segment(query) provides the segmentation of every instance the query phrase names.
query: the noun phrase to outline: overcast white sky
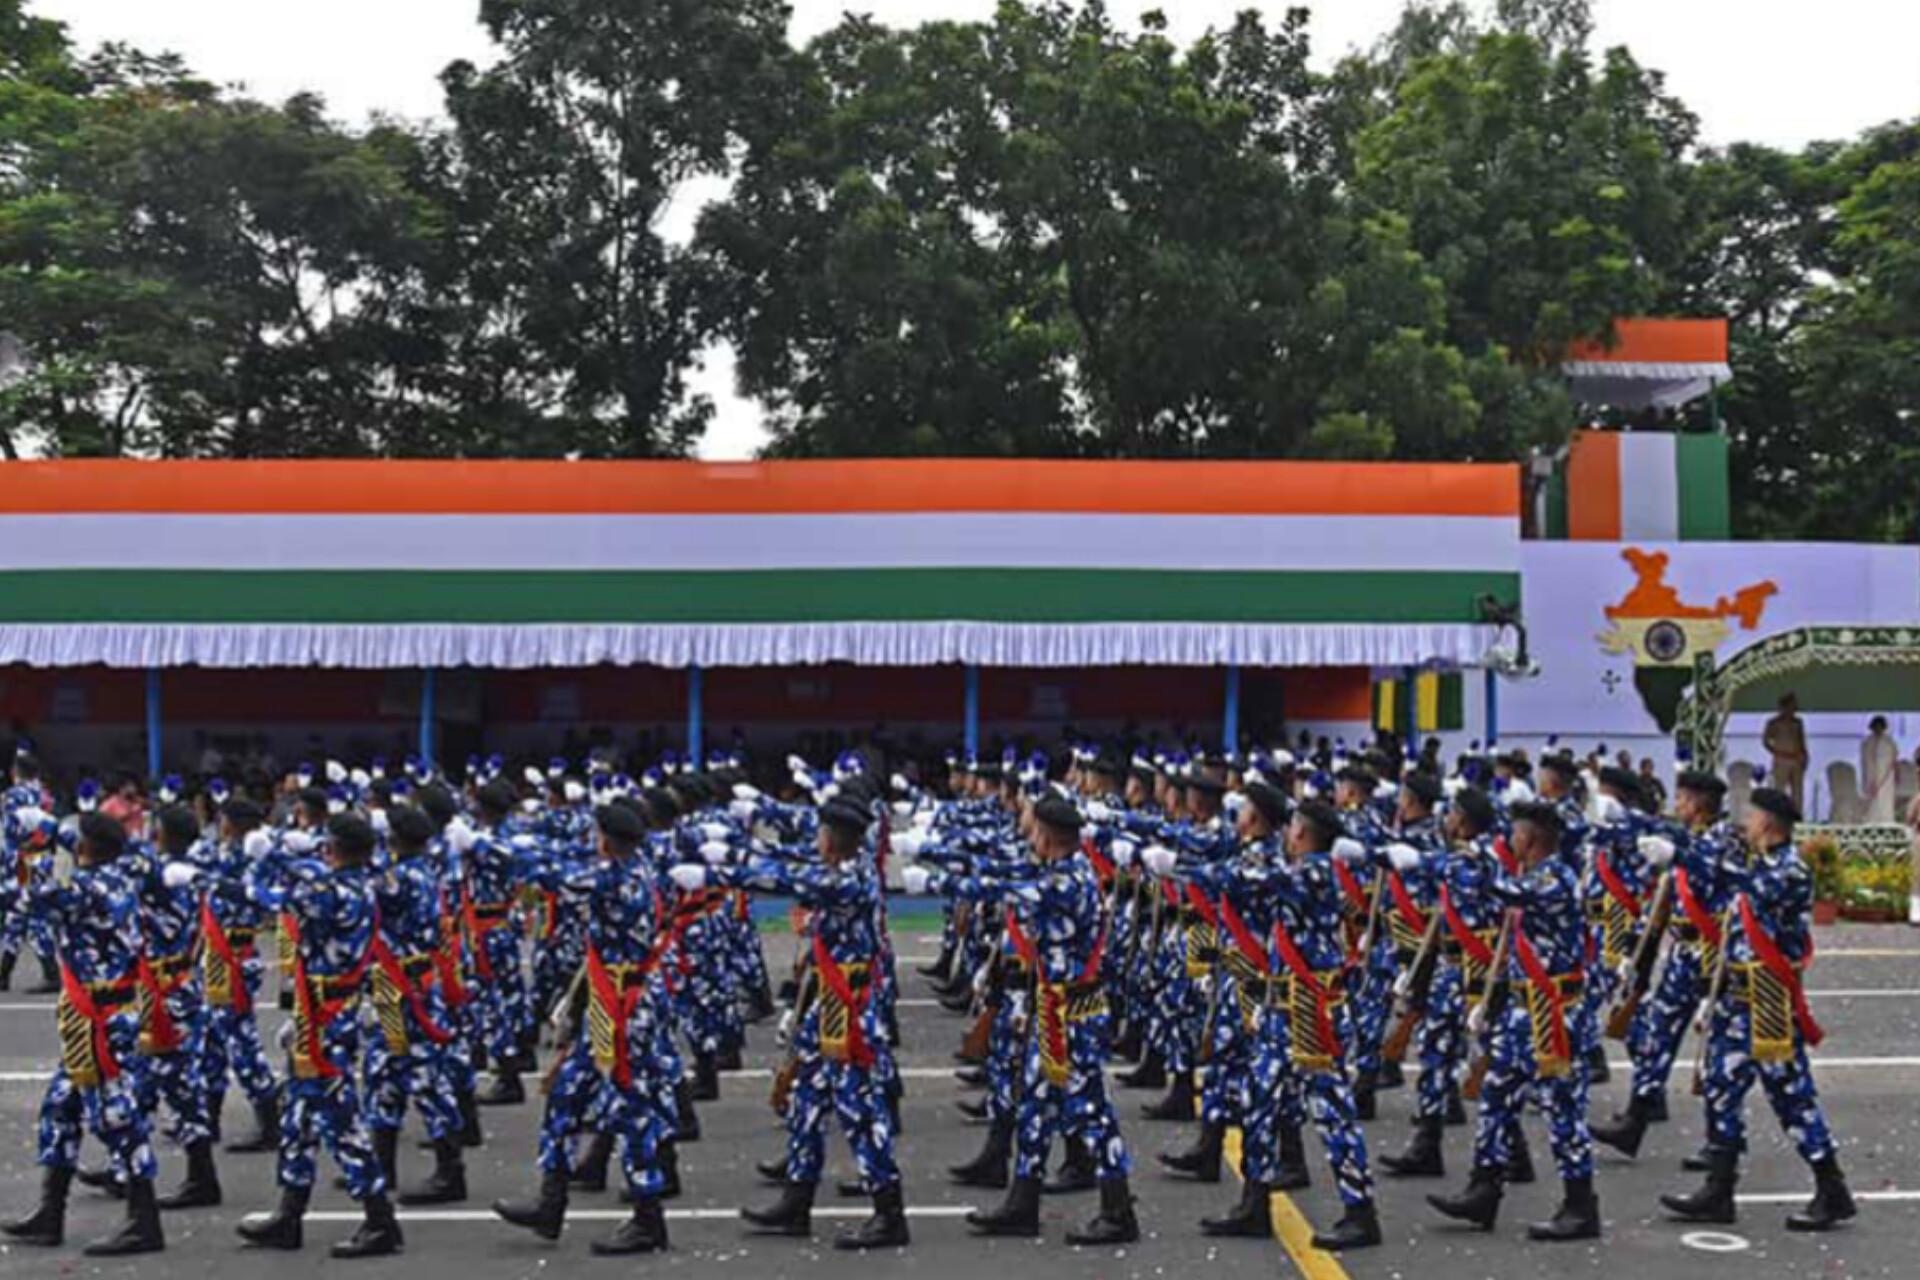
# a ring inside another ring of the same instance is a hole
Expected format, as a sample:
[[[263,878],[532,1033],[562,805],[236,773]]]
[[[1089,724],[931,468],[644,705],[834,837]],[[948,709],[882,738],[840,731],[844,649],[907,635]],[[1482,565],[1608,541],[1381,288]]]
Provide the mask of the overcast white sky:
[[[1637,0],[1595,0],[1600,42],[1630,45],[1642,63],[1667,72],[1671,86],[1701,117],[1709,142],[1752,140],[1784,146],[1850,135],[1879,122],[1920,114],[1920,3],[1906,0]],[[438,71],[454,58],[486,59],[489,46],[476,21],[478,0],[30,0],[30,10],[66,21],[83,45],[111,38],[181,54],[202,74],[272,100],[306,89],[323,93],[337,113],[355,121],[376,110],[415,118],[439,114]],[[898,25],[933,19],[989,16],[995,0],[795,0],[794,38],[811,38],[852,8]],[[1324,61],[1373,40],[1392,23],[1404,0],[1326,0],[1314,5],[1313,37]],[[761,440],[756,408],[733,395],[730,361],[718,351],[698,381],[720,406],[720,417],[700,452],[714,458],[748,456]],[[1178,38],[1186,40],[1248,7],[1282,15],[1288,0],[1159,0]],[[1119,15],[1157,6],[1112,0]]]

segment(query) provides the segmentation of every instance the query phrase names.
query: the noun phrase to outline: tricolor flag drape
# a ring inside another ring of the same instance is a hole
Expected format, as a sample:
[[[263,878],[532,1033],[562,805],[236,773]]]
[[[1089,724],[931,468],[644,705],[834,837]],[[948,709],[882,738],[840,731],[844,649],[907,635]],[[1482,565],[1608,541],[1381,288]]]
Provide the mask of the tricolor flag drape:
[[[1514,467],[1319,463],[1153,463],[893,460],[754,464],[530,462],[37,462],[0,464],[0,664],[162,666],[536,667],[617,664],[779,665],[841,661],[869,664],[1382,666],[1476,662],[1493,636],[1479,621],[1480,597],[1519,598],[1519,485]]]

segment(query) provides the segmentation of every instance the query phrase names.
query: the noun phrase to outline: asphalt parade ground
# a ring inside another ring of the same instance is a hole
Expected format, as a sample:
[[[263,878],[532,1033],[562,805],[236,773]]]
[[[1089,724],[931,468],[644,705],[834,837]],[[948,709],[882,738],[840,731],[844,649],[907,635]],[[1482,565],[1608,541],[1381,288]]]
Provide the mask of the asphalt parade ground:
[[[906,1129],[900,1149],[914,1242],[907,1250],[855,1257],[831,1249],[831,1234],[867,1216],[867,1201],[839,1199],[823,1185],[812,1242],[752,1237],[735,1216],[740,1204],[771,1200],[752,1165],[779,1152],[782,1132],[766,1101],[777,1052],[770,1023],[753,1030],[745,1072],[724,1078],[722,1101],[701,1105],[704,1139],[682,1151],[683,1196],[669,1204],[672,1251],[640,1259],[595,1259],[586,1244],[625,1216],[616,1193],[575,1197],[565,1236],[553,1245],[496,1222],[486,1208],[495,1197],[531,1191],[540,1103],[486,1111],[487,1147],[467,1155],[471,1199],[465,1206],[400,1212],[408,1247],[401,1257],[354,1264],[329,1260],[326,1245],[351,1233],[358,1214],[344,1194],[324,1185],[334,1171],[326,1159],[302,1254],[267,1254],[243,1249],[233,1224],[275,1202],[272,1155],[222,1156],[223,1207],[167,1215],[168,1251],[118,1264],[81,1258],[78,1246],[112,1229],[122,1206],[76,1187],[64,1249],[0,1248],[0,1277],[132,1275],[170,1280],[337,1275],[490,1278],[626,1272],[749,1276],[913,1276],[917,1280],[1230,1277],[1304,1274],[1316,1280],[1461,1280],[1529,1276],[1700,1277],[1912,1277],[1920,1274],[1920,932],[1896,926],[1823,929],[1809,990],[1830,1037],[1816,1057],[1818,1085],[1862,1213],[1853,1226],[1822,1238],[1788,1234],[1782,1219],[1811,1193],[1811,1177],[1789,1148],[1758,1089],[1749,1103],[1752,1147],[1740,1188],[1741,1222],[1707,1232],[1663,1221],[1657,1194],[1698,1184],[1678,1163],[1701,1142],[1699,1105],[1688,1096],[1689,1056],[1677,1072],[1672,1123],[1652,1130],[1637,1163],[1601,1149],[1597,1182],[1607,1233],[1600,1243],[1548,1247],[1525,1242],[1524,1222],[1550,1215],[1558,1196],[1542,1122],[1527,1122],[1541,1181],[1509,1192],[1498,1231],[1490,1236],[1447,1226],[1423,1204],[1427,1192],[1465,1182],[1470,1131],[1448,1130],[1446,1182],[1381,1180],[1384,1247],[1337,1259],[1311,1251],[1304,1236],[1339,1213],[1317,1140],[1308,1135],[1315,1187],[1274,1201],[1284,1241],[1211,1241],[1199,1235],[1197,1219],[1230,1206],[1238,1188],[1175,1182],[1156,1170],[1153,1154],[1185,1144],[1194,1130],[1141,1118],[1146,1093],[1119,1091],[1122,1125],[1135,1156],[1143,1240],[1122,1250],[1074,1250],[1061,1243],[1065,1228],[1093,1215],[1092,1194],[1048,1199],[1043,1241],[974,1239],[960,1218],[997,1195],[950,1187],[943,1170],[975,1153],[983,1133],[953,1107],[967,1093],[952,1079],[950,1059],[964,1024],[936,1007],[911,966],[932,960],[934,935],[901,934]],[[55,1046],[51,997],[0,994],[0,1214],[26,1212],[38,1191],[33,1155],[36,1110]],[[1380,1118],[1367,1127],[1371,1151],[1396,1150],[1405,1142],[1410,1093],[1382,1094]],[[1622,1104],[1625,1078],[1616,1044],[1614,1083],[1595,1088],[1596,1119]],[[430,1161],[409,1136],[401,1151],[403,1185],[422,1179]],[[182,1156],[161,1140],[162,1191],[179,1179]],[[829,1173],[853,1172],[838,1134],[829,1139]],[[228,1095],[228,1132],[249,1124],[236,1090]],[[766,939],[771,965],[792,955],[789,938]],[[270,1037],[281,1015],[265,1012]],[[102,1156],[89,1139],[85,1163]]]

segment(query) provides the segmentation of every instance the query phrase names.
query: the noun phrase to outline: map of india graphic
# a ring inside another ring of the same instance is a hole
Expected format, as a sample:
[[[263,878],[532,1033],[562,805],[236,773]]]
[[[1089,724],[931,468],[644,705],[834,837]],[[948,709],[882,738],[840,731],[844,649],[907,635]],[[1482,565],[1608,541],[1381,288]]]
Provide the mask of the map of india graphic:
[[[1618,602],[1604,609],[1610,627],[1596,638],[1608,654],[1633,656],[1635,688],[1643,705],[1664,734],[1673,730],[1684,693],[1692,680],[1695,659],[1699,654],[1715,652],[1737,626],[1748,633],[1757,630],[1770,600],[1780,593],[1777,584],[1767,579],[1738,589],[1731,597],[1722,596],[1709,606],[1686,603],[1667,579],[1670,555],[1629,547],[1621,555],[1636,576],[1633,586]]]

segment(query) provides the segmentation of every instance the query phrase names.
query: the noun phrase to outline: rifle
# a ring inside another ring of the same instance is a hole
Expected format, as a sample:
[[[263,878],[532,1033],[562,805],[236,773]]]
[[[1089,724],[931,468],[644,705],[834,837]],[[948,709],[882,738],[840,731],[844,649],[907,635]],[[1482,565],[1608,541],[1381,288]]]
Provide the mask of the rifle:
[[[1436,903],[1420,948],[1408,970],[1404,993],[1396,997],[1398,1020],[1384,1042],[1382,1052],[1385,1060],[1396,1064],[1404,1062],[1413,1033],[1423,1018],[1440,954],[1440,934],[1443,927],[1443,913]]]
[[[1630,962],[1627,979],[1610,1012],[1605,1031],[1607,1037],[1621,1042],[1626,1039],[1640,1003],[1650,989],[1653,975],[1672,913],[1674,894],[1673,876],[1670,870],[1662,879],[1657,889],[1640,938]]]
[[[786,1059],[775,1075],[770,1093],[769,1102],[776,1115],[785,1116],[800,1067],[797,1045],[801,1021],[809,1011],[816,992],[818,977],[809,957],[802,961],[802,974],[794,1006],[794,1026],[788,1042]]]
[[[1699,1041],[1691,1087],[1692,1096],[1705,1097],[1705,1070],[1710,1038],[1707,1029],[1714,1010],[1724,992],[1729,970],[1730,930],[1733,911],[1731,907],[1720,918],[1720,943],[1714,975],[1705,1000],[1696,1021],[1699,1034]],[[1742,858],[1750,860],[1743,841]]]
[[[1514,931],[1518,926],[1519,910],[1510,908],[1504,916],[1501,929],[1489,967],[1480,1007],[1486,1026],[1490,1027],[1503,1010],[1504,1000],[1508,989],[1505,978]],[[1489,1065],[1489,1056],[1484,1047],[1477,1044],[1461,1092],[1464,1100],[1478,1100]]]
[[[555,1030],[555,1056],[540,1084],[540,1091],[543,1096],[550,1094],[561,1069],[569,1057],[572,1043],[579,1035],[590,997],[587,965],[582,964],[556,1004],[552,1020]],[[624,1028],[616,1028],[615,1034],[624,1034]]]

